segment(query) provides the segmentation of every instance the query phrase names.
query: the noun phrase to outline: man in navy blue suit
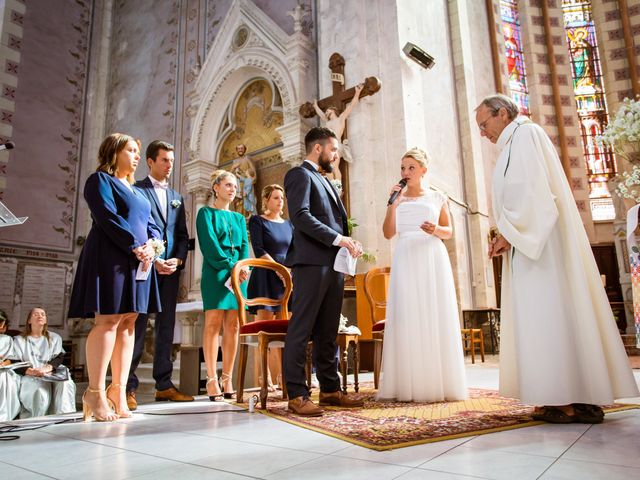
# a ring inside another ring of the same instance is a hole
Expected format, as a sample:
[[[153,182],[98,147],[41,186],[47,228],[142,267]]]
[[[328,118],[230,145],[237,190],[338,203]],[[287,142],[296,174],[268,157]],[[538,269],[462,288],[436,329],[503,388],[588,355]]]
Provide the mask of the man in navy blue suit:
[[[284,263],[291,267],[294,286],[292,300],[292,315],[287,330],[283,360],[284,374],[289,397],[288,409],[302,416],[321,416],[324,410],[310,401],[304,369],[308,339],[313,341],[314,357],[316,361],[316,373],[320,386],[319,406],[358,407],[363,405],[362,401],[352,399],[341,393],[335,360],[336,342],[343,297],[344,276],[333,268],[335,258],[340,247],[346,247],[352,256],[356,257],[362,254],[362,246],[348,236],[347,213],[337,191],[320,172],[330,173],[338,156],[338,139],[331,129],[314,127],[305,135],[306,159],[301,165],[288,171],[284,181],[290,219],[294,226],[293,238]]]
[[[189,237],[187,228],[185,211],[182,196],[167,185],[174,163],[174,147],[166,142],[155,140],[148,145],[146,152],[147,164],[149,168],[149,176],[135,184],[151,203],[151,212],[155,222],[163,232],[163,239],[165,243],[165,251],[155,263],[157,270],[162,312],[155,315],[155,351],[153,365],[153,376],[156,383],[155,401],[176,401],[180,402],[193,401],[193,397],[182,393],[176,389],[171,380],[173,365],[171,358],[175,323],[175,313],[179,283],[179,271],[183,269],[187,257]],[[138,386],[138,379],[135,373],[143,352],[148,316],[140,313],[136,321],[134,350],[127,387],[127,404],[132,411],[137,407],[135,392]]]

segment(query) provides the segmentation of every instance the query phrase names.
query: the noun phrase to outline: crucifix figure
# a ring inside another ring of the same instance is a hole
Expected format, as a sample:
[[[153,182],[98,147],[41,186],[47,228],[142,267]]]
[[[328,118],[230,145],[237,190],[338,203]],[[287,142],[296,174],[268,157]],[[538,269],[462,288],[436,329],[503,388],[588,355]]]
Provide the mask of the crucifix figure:
[[[333,95],[317,101],[307,102],[300,107],[299,112],[302,117],[311,118],[317,114],[320,118],[323,125],[334,130],[341,144],[339,153],[342,159],[350,163],[353,159],[348,143],[347,134],[347,119],[352,110],[361,98],[374,94],[380,90],[381,82],[375,77],[368,77],[361,83],[356,86],[345,90],[345,80],[344,73],[345,59],[338,53],[334,53],[329,60],[333,90]],[[339,161],[334,168],[334,173],[326,175],[331,180],[338,180],[342,186],[342,193],[344,202],[348,209],[349,204],[348,191],[348,166]]]

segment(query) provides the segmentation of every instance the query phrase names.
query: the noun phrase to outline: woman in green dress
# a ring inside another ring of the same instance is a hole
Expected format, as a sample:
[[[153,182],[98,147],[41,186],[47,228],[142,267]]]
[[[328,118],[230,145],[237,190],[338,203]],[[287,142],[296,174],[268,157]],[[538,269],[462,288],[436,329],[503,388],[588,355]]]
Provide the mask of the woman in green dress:
[[[233,397],[232,372],[238,345],[239,322],[237,312],[238,305],[234,294],[225,284],[230,277],[231,270],[237,261],[247,258],[249,253],[245,216],[229,210],[229,206],[237,194],[237,178],[231,173],[224,170],[213,171],[211,178],[214,199],[213,207],[205,206],[198,211],[196,223],[198,241],[203,255],[201,289],[205,314],[205,322],[203,334],[203,349],[207,373],[207,393],[211,401],[219,400],[223,396],[228,399]],[[224,330],[222,341],[222,392],[221,392],[216,369],[220,330]],[[243,283],[241,288],[246,296],[246,281],[249,271],[242,271],[239,278]]]

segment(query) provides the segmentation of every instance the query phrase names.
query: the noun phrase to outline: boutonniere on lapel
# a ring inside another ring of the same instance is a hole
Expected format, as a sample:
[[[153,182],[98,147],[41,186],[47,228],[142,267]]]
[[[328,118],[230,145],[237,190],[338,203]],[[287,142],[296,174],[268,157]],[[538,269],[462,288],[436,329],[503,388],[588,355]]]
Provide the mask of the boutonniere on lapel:
[[[170,202],[170,203],[173,208],[177,208],[180,207],[181,203],[180,200],[175,199]]]

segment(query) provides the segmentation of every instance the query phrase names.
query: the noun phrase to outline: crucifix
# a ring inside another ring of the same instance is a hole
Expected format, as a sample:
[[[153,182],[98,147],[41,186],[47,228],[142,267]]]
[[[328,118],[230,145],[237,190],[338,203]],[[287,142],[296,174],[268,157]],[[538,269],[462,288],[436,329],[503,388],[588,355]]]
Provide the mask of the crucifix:
[[[323,125],[335,131],[341,144],[339,152],[340,156],[345,162],[339,161],[336,170],[327,176],[331,181],[339,180],[342,187],[342,196],[343,202],[348,212],[350,207],[349,196],[349,173],[348,162],[353,161],[347,138],[347,119],[352,110],[358,102],[359,98],[374,94],[381,89],[381,81],[375,77],[367,77],[362,83],[345,90],[345,79],[344,75],[345,59],[338,53],[334,53],[329,60],[333,90],[333,94],[318,101],[304,103],[299,110],[300,115],[305,118],[312,118],[317,114],[320,118]]]

